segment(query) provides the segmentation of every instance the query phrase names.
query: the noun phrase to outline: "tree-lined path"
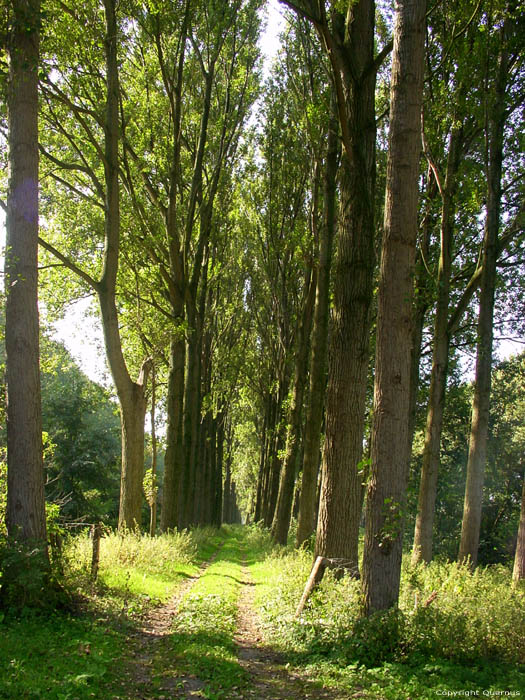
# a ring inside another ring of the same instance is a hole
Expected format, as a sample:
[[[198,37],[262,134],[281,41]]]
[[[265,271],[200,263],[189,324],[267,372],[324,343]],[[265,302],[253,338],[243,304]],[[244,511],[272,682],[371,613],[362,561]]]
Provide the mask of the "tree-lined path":
[[[0,637],[4,696],[69,700],[96,697],[104,681],[117,698],[199,693],[206,698],[258,696],[362,692],[389,700],[420,695],[424,668],[440,691],[444,664],[481,665],[497,658],[497,687],[479,671],[477,681],[496,694],[514,686],[522,662],[525,554],[525,353],[510,357],[507,341],[525,338],[525,17],[522,0],[391,0],[279,0],[283,25],[270,59],[264,52],[266,12],[276,13],[274,0],[8,0],[0,15],[0,205],[6,216],[3,340],[0,351],[0,620],[11,632]],[[54,335],[56,322],[81,300],[100,329],[106,387],[89,381]],[[299,615],[294,614],[314,557],[333,566]],[[99,578],[96,536],[92,568],[87,558],[90,531],[105,532]],[[47,650],[53,661],[42,669],[31,661]],[[449,683],[459,692],[461,674],[456,667]]]
[[[337,691],[322,686],[298,667],[291,667],[284,653],[275,649],[265,637],[255,603],[256,586],[250,573],[250,564],[263,560],[266,553],[249,548],[249,532],[238,529],[230,533],[210,558],[195,574],[183,581],[167,604],[151,609],[140,623],[140,628],[130,635],[126,656],[122,659],[123,689],[115,694],[115,698],[139,699],[174,698],[185,700],[202,697],[222,697],[234,700],[290,700],[342,698]]]

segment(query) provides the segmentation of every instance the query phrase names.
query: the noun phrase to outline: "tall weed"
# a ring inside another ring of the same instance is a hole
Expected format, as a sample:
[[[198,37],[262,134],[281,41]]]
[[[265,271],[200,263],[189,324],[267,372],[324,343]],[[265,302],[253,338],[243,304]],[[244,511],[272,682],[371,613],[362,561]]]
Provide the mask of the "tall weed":
[[[368,618],[362,618],[362,602],[359,582],[347,577],[337,580],[329,570],[300,616],[296,618],[295,611],[311,568],[312,558],[308,552],[286,552],[282,550],[273,553],[253,569],[261,589],[259,603],[267,635],[280,643],[283,649],[292,649],[303,656],[326,657],[343,664],[358,662],[372,667],[389,660],[401,661],[415,654],[461,662],[481,660],[496,660],[513,663],[525,663],[525,592],[511,588],[511,573],[502,566],[479,569],[472,573],[457,564],[440,561],[414,568],[405,562],[403,569],[399,609],[375,614]]]

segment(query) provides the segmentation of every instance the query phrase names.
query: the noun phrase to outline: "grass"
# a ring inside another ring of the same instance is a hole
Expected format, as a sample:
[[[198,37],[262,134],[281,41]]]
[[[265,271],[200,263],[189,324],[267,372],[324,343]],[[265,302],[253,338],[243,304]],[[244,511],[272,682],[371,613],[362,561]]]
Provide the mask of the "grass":
[[[101,542],[100,569],[98,582],[94,585],[89,578],[91,543],[87,534],[77,536],[66,543],[63,559],[65,578],[63,584],[72,594],[75,609],[46,613],[23,609],[16,614],[0,614],[0,699],[19,700],[42,698],[46,700],[85,700],[95,697],[120,697],[124,658],[129,651],[129,635],[142,615],[151,607],[167,600],[185,578],[198,572],[199,566],[224,541],[225,535],[210,528],[189,533],[166,535],[155,538],[128,533],[124,536],[108,532]]]
[[[211,700],[230,697],[229,692],[244,686],[247,681],[246,673],[238,663],[235,644],[233,640],[236,626],[237,603],[242,583],[242,535],[239,529],[229,528],[229,537],[213,562],[192,588],[180,605],[172,637],[172,646],[178,668],[184,673],[195,675],[206,683],[202,694]]]
[[[467,690],[477,691],[480,697],[502,696],[519,697],[525,685],[525,594],[511,589],[509,571],[501,567],[477,571],[472,575],[457,565],[438,561],[427,567],[404,567],[399,611],[366,620],[360,619],[361,601],[359,583],[348,578],[337,581],[329,571],[299,619],[295,618],[295,611],[313,560],[308,552],[295,552],[285,549],[271,551],[263,543],[259,560],[252,563],[250,572],[257,584],[256,602],[262,620],[264,637],[280,649],[291,666],[326,685],[351,693],[360,692],[363,697],[390,700],[429,699],[447,695],[465,696]],[[436,598],[425,608],[424,603],[437,590]]]
[[[429,700],[440,696],[519,697],[525,687],[525,590],[510,587],[510,571],[498,566],[471,574],[458,565],[437,561],[426,567],[404,565],[399,610],[364,620],[360,617],[361,601],[358,582],[345,578],[336,581],[330,570],[298,620],[294,614],[312,563],[309,552],[272,547],[267,533],[255,527],[225,527],[157,537],[109,533],[102,539],[99,581],[94,585],[89,578],[91,543],[86,534],[67,543],[63,561],[66,588],[72,592],[78,608],[47,613],[22,609],[17,615],[0,613],[0,699],[87,700],[91,698],[143,698],[135,689],[147,681],[135,679],[129,665],[136,650],[132,641],[142,615],[168,599],[183,581],[198,574],[200,565],[215,553],[213,561],[181,600],[172,635],[150,640],[146,697],[175,697],[177,689],[193,678],[202,697],[214,700],[239,696],[247,687],[248,677],[238,662],[234,636],[244,560],[256,585],[255,596],[266,644],[281,652],[284,663],[302,677],[341,692],[344,696],[389,700]]]

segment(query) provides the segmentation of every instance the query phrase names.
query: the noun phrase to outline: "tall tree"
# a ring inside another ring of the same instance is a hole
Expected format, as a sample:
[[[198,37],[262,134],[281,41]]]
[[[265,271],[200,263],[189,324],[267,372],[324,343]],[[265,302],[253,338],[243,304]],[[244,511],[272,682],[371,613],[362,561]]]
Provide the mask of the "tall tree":
[[[315,552],[325,556],[343,557],[357,566],[359,524],[361,513],[361,480],[358,469],[362,453],[370,332],[370,319],[375,261],[375,227],[374,216],[376,123],[375,118],[375,89],[377,68],[386,54],[374,55],[375,4],[372,0],[332,4],[328,11],[325,2],[282,0],[286,4],[313,23],[329,56],[343,143],[340,183],[341,198],[336,261],[334,273],[334,297],[328,361],[328,383],[326,397],[326,431],[322,467],[322,487]]]
[[[6,518],[8,533],[18,538],[46,543],[42,438],[41,395],[39,368],[39,324],[37,300],[37,284],[39,155],[38,150],[38,91],[40,12],[40,0],[12,0],[7,50],[10,60],[8,92],[9,154],[10,175],[6,210],[7,246],[5,262],[6,284],[6,324],[7,424],[8,489]]]
[[[328,128],[327,148],[323,174],[323,209],[319,229],[316,294],[314,311],[309,372],[309,392],[304,433],[304,448],[296,546],[299,547],[316,531],[318,477],[321,437],[326,379],[326,357],[327,351],[330,296],[330,282],[333,242],[335,231],[336,181],[340,150],[335,109],[332,105],[332,114]]]
[[[105,73],[102,94],[89,95],[105,106],[105,115],[87,108],[81,100],[75,101],[76,95],[68,96],[63,88],[69,83],[70,67],[58,65],[63,70],[64,80],[46,79],[45,92],[47,98],[62,106],[73,115],[79,133],[70,133],[61,121],[55,109],[51,107],[48,119],[71,146],[76,162],[65,162],[61,159],[62,151],[58,147],[56,155],[44,150],[47,159],[65,173],[79,173],[87,179],[89,186],[82,179],[77,185],[61,176],[61,183],[92,203],[104,210],[104,247],[100,275],[92,274],[70,257],[65,255],[47,240],[40,239],[40,244],[55,256],[95,292],[98,297],[108,363],[117,391],[121,413],[122,437],[122,461],[119,527],[135,528],[142,521],[142,484],[144,465],[144,423],[146,407],[145,387],[151,364],[148,358],[143,364],[136,381],[132,379],[124,356],[117,302],[117,289],[121,244],[121,220],[119,170],[119,141],[120,137],[119,114],[120,89],[119,84],[118,51],[119,35],[115,0],[104,0],[104,30],[95,23],[94,31],[104,31],[104,59]],[[97,166],[87,160],[92,149],[103,166],[103,176],[99,178]],[[75,28],[78,33],[81,19],[71,7],[68,15],[77,21]],[[92,73],[100,76],[100,67],[95,62]],[[96,193],[96,197],[89,197],[89,187]],[[83,8],[88,14],[93,8]],[[82,92],[82,100],[87,98]],[[93,227],[97,226],[95,217]]]
[[[367,494],[365,543],[363,565],[363,588],[366,614],[396,606],[399,593],[404,509],[409,458],[410,360],[412,329],[413,276],[418,223],[418,184],[421,143],[420,137],[426,3],[419,0],[400,0],[396,6],[391,87],[390,125],[384,231],[379,285],[374,396],[374,410],[371,455],[371,468]]]
[[[507,117],[507,89],[510,71],[516,60],[509,51],[509,39],[512,32],[511,17],[506,17],[499,32],[500,46],[493,97],[487,96],[487,123],[486,138],[487,144],[486,165],[487,196],[484,241],[483,246],[483,269],[480,288],[474,397],[472,407],[472,417],[461,538],[458,557],[459,561],[475,567],[477,561],[481,517],[483,486],[487,444],[490,402],[493,338],[494,303],[496,286],[498,241],[500,226],[502,191],[501,183],[504,148],[504,130]]]

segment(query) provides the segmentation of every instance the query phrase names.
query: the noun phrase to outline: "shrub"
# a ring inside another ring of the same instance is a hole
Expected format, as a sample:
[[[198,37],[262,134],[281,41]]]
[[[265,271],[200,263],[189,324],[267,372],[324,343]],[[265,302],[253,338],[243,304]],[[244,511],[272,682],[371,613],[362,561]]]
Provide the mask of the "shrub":
[[[47,607],[48,601],[50,573],[49,562],[47,558],[44,545],[40,542],[20,541],[10,537],[0,536],[0,608],[10,610],[15,612],[25,608],[35,607],[40,608]]]
[[[525,662],[525,592],[512,589],[510,570],[500,565],[476,569],[472,574],[467,567],[458,564],[436,560],[429,564],[412,567],[407,562],[403,568],[400,605],[405,614],[407,622],[404,641],[406,648],[460,661],[472,660],[480,658],[497,659],[512,662]],[[435,598],[429,600],[435,591]]]

